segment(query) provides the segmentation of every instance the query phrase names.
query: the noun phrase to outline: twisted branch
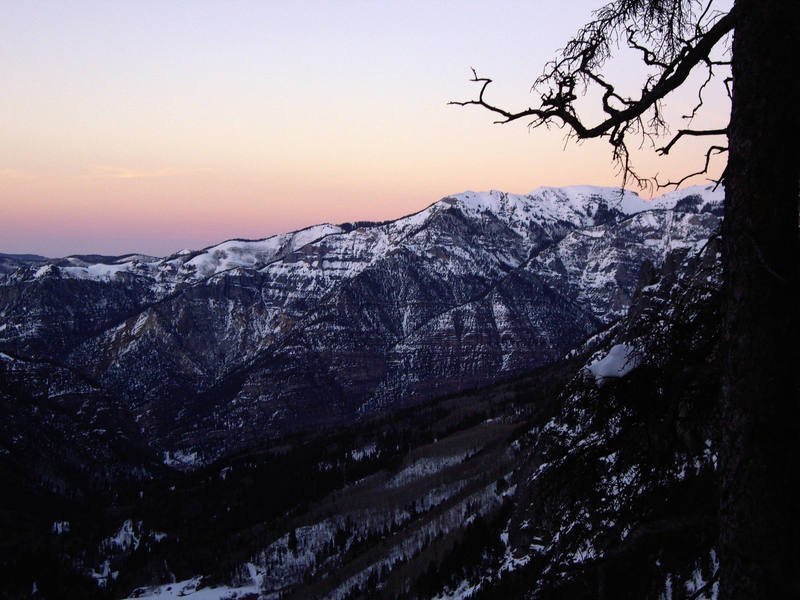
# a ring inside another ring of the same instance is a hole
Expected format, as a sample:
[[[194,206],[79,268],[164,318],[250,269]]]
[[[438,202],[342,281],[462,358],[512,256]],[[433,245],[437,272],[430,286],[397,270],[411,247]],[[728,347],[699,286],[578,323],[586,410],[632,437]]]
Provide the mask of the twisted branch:
[[[700,170],[696,172],[688,174],[676,181],[668,181],[664,183],[659,183],[657,174],[654,179],[657,189],[660,189],[673,186],[677,189],[680,185],[690,178],[707,173],[712,155],[717,155],[728,151],[727,147],[713,145],[709,147],[705,155],[704,167]],[[725,173],[723,170],[723,173],[718,180],[711,180],[718,185],[724,181]]]
[[[728,131],[727,126],[726,128],[707,130],[702,130],[682,129],[663,147],[656,149],[657,153],[663,156],[668,154],[671,149],[680,138],[684,136],[693,136],[697,137],[702,136],[708,136],[727,135]]]
[[[699,103],[688,116],[693,118],[703,103],[703,90],[713,77],[713,66],[726,63],[712,59],[711,54],[716,45],[732,31],[736,18],[736,10],[708,17],[709,25],[705,24],[713,0],[709,2],[696,20],[691,20],[691,2],[686,9],[681,1],[656,3],[637,0],[616,0],[597,13],[597,18],[583,29],[563,50],[560,58],[550,63],[546,72],[535,82],[533,90],[543,86],[538,105],[515,111],[494,104],[486,99],[486,91],[493,79],[478,76],[476,69],[472,69],[472,82],[481,84],[476,98],[448,103],[459,106],[478,106],[498,116],[494,123],[503,124],[529,118],[528,128],[548,127],[552,124],[568,128],[568,136],[581,140],[606,137],[613,148],[613,160],[620,165],[624,180],[631,176],[642,188],[648,183],[632,170],[626,135],[641,133],[643,143],[665,133],[667,128],[659,103],[665,96],[682,85],[697,65],[705,63],[710,73],[698,92]],[[647,77],[638,98],[622,96],[599,70],[610,54],[614,31],[623,26],[628,46],[641,53],[645,64],[660,71]],[[606,116],[597,123],[586,123],[578,113],[575,105],[580,95],[584,94],[590,84],[602,88],[601,107]],[[667,154],[676,142],[684,135],[724,135],[728,129],[701,130],[681,129],[667,145],[657,150],[661,154]],[[640,38],[654,42],[648,47]],[[645,123],[645,115],[648,111],[653,113]]]

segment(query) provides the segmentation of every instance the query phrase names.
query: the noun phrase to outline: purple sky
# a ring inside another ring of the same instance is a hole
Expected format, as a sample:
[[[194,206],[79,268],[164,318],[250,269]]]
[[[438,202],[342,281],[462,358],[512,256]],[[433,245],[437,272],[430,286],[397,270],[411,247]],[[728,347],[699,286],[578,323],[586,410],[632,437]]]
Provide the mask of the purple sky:
[[[420,209],[443,196],[469,189],[527,192],[540,185],[618,184],[606,142],[564,146],[563,131],[529,133],[525,125],[491,126],[491,116],[476,109],[449,107],[446,101],[471,97],[470,66],[496,79],[490,98],[520,108],[530,103],[529,88],[545,62],[601,3],[595,2],[262,2],[7,2],[0,25],[0,81],[0,252],[32,252],[57,256],[80,252],[165,254],[186,247],[199,247],[231,237],[259,237],[320,222],[394,218]],[[687,144],[687,152],[664,164],[647,151],[637,160],[644,171],[668,173],[697,167],[700,152]],[[633,83],[639,64],[623,60],[611,72]],[[709,105],[709,123],[725,123],[726,104]],[[692,102],[692,97],[676,98],[676,115]]]

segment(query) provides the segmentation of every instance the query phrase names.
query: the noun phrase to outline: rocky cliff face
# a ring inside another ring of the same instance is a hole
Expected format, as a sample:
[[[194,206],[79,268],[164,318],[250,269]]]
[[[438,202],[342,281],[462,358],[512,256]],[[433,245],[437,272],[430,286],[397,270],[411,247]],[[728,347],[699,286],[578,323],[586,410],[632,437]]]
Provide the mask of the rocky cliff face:
[[[342,423],[409,405],[431,397],[489,383],[550,362],[628,310],[642,263],[660,265],[675,248],[696,248],[718,227],[721,193],[699,187],[673,193],[651,202],[615,189],[574,187],[560,189],[542,188],[526,196],[470,192],[442,199],[419,213],[387,223],[323,225],[258,241],[233,240],[199,251],[185,251],[163,259],[137,255],[114,258],[85,256],[42,262],[40,258],[14,258],[17,269],[0,277],[0,349],[24,359],[49,361],[78,374],[121,401],[154,446],[173,451],[203,450],[207,458],[289,432]]]
[[[109,560],[122,573],[114,589],[135,597],[194,596],[280,598],[532,598],[715,599],[717,529],[716,454],[719,439],[718,390],[719,291],[721,270],[718,240],[713,239],[699,251],[681,247],[668,253],[660,269],[647,264],[640,271],[628,313],[572,350],[565,359],[492,386],[452,395],[343,429],[296,439],[280,446],[225,459],[179,478],[157,481],[117,519],[116,539],[133,524],[138,539],[148,540],[148,531],[161,531],[166,541],[149,547],[147,568],[132,550],[102,553],[95,561]],[[154,572],[163,585],[132,590],[146,580]],[[223,558],[205,559],[203,549],[213,545]],[[173,572],[160,571],[168,561]]]
[[[715,598],[716,472],[720,261],[716,237],[721,194],[694,188],[650,202],[598,188],[541,189],[528,196],[468,193],[445,199],[415,215],[387,223],[327,225],[259,241],[230,241],[208,249],[165,257],[3,257],[6,274],[0,276],[0,474],[7,491],[0,505],[4,544],[0,565],[7,597],[87,597],[430,598]]]
[[[628,315],[575,351],[585,365],[563,389],[551,416],[534,425],[518,441],[523,458],[513,480],[519,484],[513,514],[505,528],[509,532],[506,557],[515,568],[494,570],[485,589],[487,598],[506,585],[522,598],[716,598],[716,546],[718,534],[717,450],[719,443],[718,395],[720,388],[719,341],[721,272],[719,238],[711,240],[699,253],[678,250],[669,254],[660,272],[644,273]]]

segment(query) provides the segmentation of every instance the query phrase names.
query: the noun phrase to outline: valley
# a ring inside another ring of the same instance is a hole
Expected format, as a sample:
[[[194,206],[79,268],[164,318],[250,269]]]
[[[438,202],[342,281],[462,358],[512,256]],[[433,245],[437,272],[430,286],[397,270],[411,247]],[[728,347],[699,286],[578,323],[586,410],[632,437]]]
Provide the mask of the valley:
[[[4,412],[0,434],[0,470],[12,493],[4,499],[2,563],[8,598],[70,590],[70,597],[307,598],[592,598],[659,597],[666,585],[696,599],[710,597],[714,584],[717,347],[721,190],[689,188],[649,201],[619,189],[582,187],[538,189],[529,195],[468,192],[442,199],[421,212],[391,222],[324,225],[256,241],[237,240],[161,258],[142,256],[49,258],[3,255],[0,273],[0,396]],[[635,562],[640,575],[621,575]]]

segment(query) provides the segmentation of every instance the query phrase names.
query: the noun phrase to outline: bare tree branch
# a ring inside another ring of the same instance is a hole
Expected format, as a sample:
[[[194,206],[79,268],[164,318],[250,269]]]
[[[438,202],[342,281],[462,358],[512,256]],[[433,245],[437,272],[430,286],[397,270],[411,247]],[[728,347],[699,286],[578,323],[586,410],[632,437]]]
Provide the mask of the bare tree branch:
[[[641,135],[641,146],[668,132],[668,127],[659,104],[664,97],[683,84],[697,65],[705,64],[709,72],[698,91],[698,103],[686,117],[692,119],[703,105],[703,91],[714,77],[714,66],[727,63],[711,57],[715,48],[733,29],[736,19],[735,8],[727,13],[711,13],[712,0],[707,3],[673,1],[615,0],[596,13],[595,19],[585,27],[566,45],[559,58],[549,63],[545,72],[534,84],[533,91],[539,90],[539,105],[516,111],[507,109],[486,100],[486,91],[492,79],[479,76],[473,67],[471,82],[482,84],[476,98],[448,103],[460,106],[478,106],[498,116],[494,123],[501,124],[529,118],[528,128],[555,125],[568,128],[568,136],[579,140],[605,137],[613,148],[613,159],[620,167],[624,183],[629,176],[641,187],[647,187],[646,180],[634,172],[627,144],[629,135]],[[630,49],[641,53],[643,62],[657,71],[646,76],[638,97],[625,97],[599,70],[611,53],[613,40],[620,36]],[[575,103],[591,86],[601,89],[600,106],[605,116],[595,123],[587,123],[579,114]],[[665,146],[656,150],[661,154],[666,154],[683,135],[724,135],[727,130],[711,130],[702,133],[697,130],[683,129]],[[698,5],[702,10],[696,19],[692,13]]]
[[[710,136],[727,135],[728,129],[727,128],[708,130],[702,130],[682,129],[663,147],[657,149],[656,151],[661,155],[667,155],[671,149],[680,138],[684,136]]]
[[[463,106],[477,105],[504,117],[496,123],[508,123],[522,118],[535,117],[534,123],[557,118],[572,128],[580,139],[594,138],[604,136],[617,125],[639,117],[659,100],[682,84],[686,79],[694,66],[707,57],[715,44],[733,29],[734,15],[733,11],[720,18],[694,47],[682,54],[671,63],[653,87],[644,89],[640,98],[627,107],[594,126],[588,127],[578,118],[571,104],[577,97],[574,92],[574,80],[570,86],[568,80],[557,93],[543,94],[541,107],[512,112],[486,102],[483,97],[487,86],[493,80],[486,78],[479,78],[473,68],[474,78],[470,81],[483,83],[478,98],[466,101],[452,101],[448,104]]]
[[[707,61],[707,77],[698,89],[698,103],[693,108],[689,114],[683,115],[683,119],[687,120],[691,123],[704,103],[703,93],[708,84],[711,82],[714,76],[713,67],[713,61]]]
[[[715,146],[709,147],[705,155],[705,161],[704,166],[701,170],[686,175],[677,181],[668,181],[664,183],[659,183],[657,174],[654,179],[656,186],[658,189],[670,187],[675,187],[676,189],[683,183],[690,178],[707,173],[712,155],[717,155],[728,151],[727,147],[713,145]],[[724,171],[719,180],[712,180],[718,185],[724,180]]]

